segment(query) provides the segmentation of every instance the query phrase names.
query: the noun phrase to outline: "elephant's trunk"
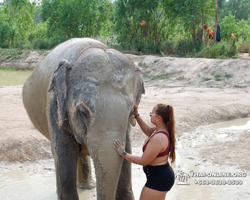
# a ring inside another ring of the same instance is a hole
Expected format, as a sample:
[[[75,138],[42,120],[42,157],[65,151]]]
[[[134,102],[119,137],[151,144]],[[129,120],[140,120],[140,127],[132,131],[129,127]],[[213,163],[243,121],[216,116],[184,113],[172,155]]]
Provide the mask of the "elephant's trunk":
[[[120,175],[122,163],[123,163],[123,158],[119,156],[116,152],[113,147],[113,143],[115,139],[120,139],[121,141],[125,141],[125,133],[109,132],[104,133],[98,133],[98,136],[91,137],[88,141],[88,145],[90,148],[90,154],[94,162],[96,178],[97,186],[96,191],[97,189],[97,200],[115,200],[116,191]],[[93,134],[95,133],[90,133]]]

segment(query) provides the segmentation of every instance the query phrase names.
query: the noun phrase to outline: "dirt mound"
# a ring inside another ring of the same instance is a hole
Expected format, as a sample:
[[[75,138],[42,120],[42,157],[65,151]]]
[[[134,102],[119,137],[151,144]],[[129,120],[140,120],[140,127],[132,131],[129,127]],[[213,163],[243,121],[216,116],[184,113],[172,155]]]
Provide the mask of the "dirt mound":
[[[196,87],[217,88],[233,87],[240,88],[246,88],[250,86],[250,60],[232,59],[224,60],[226,59],[216,59],[194,58],[178,58],[168,57],[146,56],[142,56],[126,55],[129,57],[141,68],[143,76],[146,81],[154,82],[154,85],[161,84],[166,84],[170,87],[183,87],[192,86]]]
[[[22,90],[22,86],[11,86],[7,87],[0,87],[0,151],[0,161],[7,163],[23,162],[28,161],[38,161],[36,160],[51,158],[51,154],[50,145],[49,141],[36,130],[33,126],[25,110],[23,105],[21,96]]]
[[[44,138],[36,137],[32,135],[28,136],[28,134],[25,138],[19,139],[11,137],[9,137],[5,139],[1,139],[1,144],[0,149],[1,153],[0,156],[0,160],[5,162],[6,163],[28,162],[30,161],[35,162],[44,159],[48,159],[52,158],[52,155],[49,146],[50,148],[50,142]]]
[[[6,58],[4,59],[0,59],[0,68],[5,68],[12,67],[18,70],[33,70],[45,57],[49,52],[50,51],[24,51],[18,59],[10,59]]]

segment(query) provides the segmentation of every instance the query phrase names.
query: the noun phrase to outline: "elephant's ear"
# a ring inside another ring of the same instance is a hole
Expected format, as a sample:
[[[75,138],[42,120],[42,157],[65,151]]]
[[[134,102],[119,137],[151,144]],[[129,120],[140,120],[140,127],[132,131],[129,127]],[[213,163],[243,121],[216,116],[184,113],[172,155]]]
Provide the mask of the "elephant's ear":
[[[55,92],[55,95],[57,99],[57,106],[58,124],[59,128],[61,128],[62,127],[66,117],[66,101],[68,86],[68,73],[71,68],[71,64],[66,60],[64,59],[60,61],[60,62],[57,69],[56,69],[54,73],[49,87],[48,92]]]
[[[141,96],[142,94],[146,94],[145,93],[144,83],[141,75],[141,70],[140,72],[139,68],[137,68],[135,69],[136,77],[134,92],[134,105],[137,105],[138,106],[140,102]],[[136,125],[136,119],[135,119],[133,114],[134,108],[133,106],[133,110],[132,108],[129,118],[129,121],[133,127],[134,126]]]

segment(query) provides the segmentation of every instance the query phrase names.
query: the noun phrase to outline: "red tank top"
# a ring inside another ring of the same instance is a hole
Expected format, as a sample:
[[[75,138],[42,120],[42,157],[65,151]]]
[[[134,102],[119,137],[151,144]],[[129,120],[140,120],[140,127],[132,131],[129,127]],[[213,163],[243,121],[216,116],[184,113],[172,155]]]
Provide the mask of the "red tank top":
[[[157,156],[157,157],[161,157],[167,155],[169,153],[170,149],[170,141],[169,134],[167,132],[163,131],[159,131],[154,134],[154,135],[158,133],[164,133],[168,138],[169,142],[168,146],[164,152],[160,152]],[[143,152],[144,152],[148,143],[151,138],[143,145]]]

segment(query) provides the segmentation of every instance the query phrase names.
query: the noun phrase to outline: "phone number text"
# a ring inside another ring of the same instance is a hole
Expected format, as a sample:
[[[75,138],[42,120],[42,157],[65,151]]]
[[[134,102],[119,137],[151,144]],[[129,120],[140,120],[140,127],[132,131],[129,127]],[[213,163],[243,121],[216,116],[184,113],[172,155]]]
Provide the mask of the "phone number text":
[[[194,183],[197,185],[242,185],[243,183],[243,181],[241,180],[207,180],[201,179],[203,180],[196,180],[195,178]]]

